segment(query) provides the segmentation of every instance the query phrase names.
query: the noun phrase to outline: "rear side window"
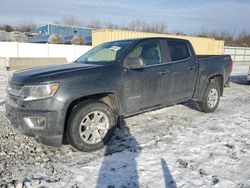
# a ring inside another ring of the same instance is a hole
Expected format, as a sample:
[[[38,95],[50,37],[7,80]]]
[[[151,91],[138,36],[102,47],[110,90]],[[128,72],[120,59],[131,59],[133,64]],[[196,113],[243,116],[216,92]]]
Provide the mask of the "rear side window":
[[[168,45],[170,53],[171,59],[173,61],[177,61],[184,60],[190,57],[191,56],[188,46],[185,42],[172,41],[168,41]]]

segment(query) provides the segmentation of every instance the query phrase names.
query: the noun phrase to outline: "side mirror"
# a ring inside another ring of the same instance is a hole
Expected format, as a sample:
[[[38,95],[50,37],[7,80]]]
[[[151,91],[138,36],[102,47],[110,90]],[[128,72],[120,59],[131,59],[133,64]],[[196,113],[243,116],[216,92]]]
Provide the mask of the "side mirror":
[[[144,64],[143,65],[143,61],[140,57],[138,58],[127,58],[124,63],[124,67],[128,69],[134,69],[143,68]]]

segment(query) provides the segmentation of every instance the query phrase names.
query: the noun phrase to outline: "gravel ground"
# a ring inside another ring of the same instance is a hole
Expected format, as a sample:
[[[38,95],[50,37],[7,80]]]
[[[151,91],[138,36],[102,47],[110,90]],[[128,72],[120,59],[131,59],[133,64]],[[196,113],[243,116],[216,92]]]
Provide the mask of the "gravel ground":
[[[250,97],[250,87],[247,83],[246,78],[247,66],[235,66],[230,87],[226,89],[218,110],[211,114],[205,114],[196,110],[196,105],[192,103],[166,108],[132,117],[125,120],[121,127],[116,129],[115,134],[107,147],[95,152],[89,153],[78,152],[70,146],[64,146],[60,148],[54,148],[42,145],[30,138],[22,135],[12,128],[4,116],[4,90],[7,80],[8,73],[2,71],[0,87],[1,92],[0,101],[0,132],[0,187],[127,187],[233,187],[243,188],[250,187]]]

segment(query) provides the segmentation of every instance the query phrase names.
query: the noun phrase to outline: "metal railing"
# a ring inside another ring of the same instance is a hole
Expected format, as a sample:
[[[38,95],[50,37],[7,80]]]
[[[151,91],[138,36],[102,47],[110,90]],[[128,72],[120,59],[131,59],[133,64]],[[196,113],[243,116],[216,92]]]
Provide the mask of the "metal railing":
[[[250,48],[248,47],[235,47],[225,46],[224,49],[224,54],[231,55],[232,59],[235,63],[243,63],[250,64]]]

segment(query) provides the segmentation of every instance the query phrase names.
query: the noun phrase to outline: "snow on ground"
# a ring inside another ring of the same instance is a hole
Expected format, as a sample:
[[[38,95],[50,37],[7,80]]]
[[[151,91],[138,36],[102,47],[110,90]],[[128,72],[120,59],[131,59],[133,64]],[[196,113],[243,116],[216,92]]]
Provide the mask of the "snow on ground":
[[[52,148],[37,143],[31,138],[25,137],[10,127],[2,112],[0,114],[0,187],[22,185],[29,187],[146,187],[210,187],[227,188],[234,187],[239,188],[250,187],[250,87],[246,82],[247,66],[235,66],[233,71],[231,87],[226,88],[219,107],[215,113],[207,114],[198,111],[195,104],[191,103],[183,105],[179,105],[143,114],[126,119],[120,128],[116,129],[115,134],[106,148],[90,153],[78,152],[70,146],[65,146],[61,148]],[[0,101],[2,107],[6,82],[6,79],[0,83],[1,94]],[[7,72],[1,72],[1,78],[6,78]]]
[[[6,95],[5,90],[6,92],[6,88],[8,81],[8,79],[11,74],[11,73],[6,71],[0,70],[0,111],[3,111],[4,109],[4,102]]]

